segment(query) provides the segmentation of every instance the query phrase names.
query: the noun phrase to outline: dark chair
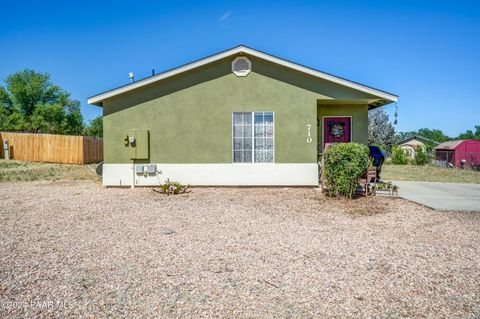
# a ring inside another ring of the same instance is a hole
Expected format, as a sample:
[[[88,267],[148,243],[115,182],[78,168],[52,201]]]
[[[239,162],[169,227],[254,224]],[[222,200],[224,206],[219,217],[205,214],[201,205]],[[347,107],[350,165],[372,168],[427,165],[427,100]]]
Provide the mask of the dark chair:
[[[376,195],[376,191],[377,185],[376,187],[377,179],[377,171],[376,167],[369,167],[363,176],[358,181],[359,186],[363,189],[365,197],[366,196],[370,194]],[[370,193],[370,186],[369,188],[370,183],[373,183],[372,191]]]

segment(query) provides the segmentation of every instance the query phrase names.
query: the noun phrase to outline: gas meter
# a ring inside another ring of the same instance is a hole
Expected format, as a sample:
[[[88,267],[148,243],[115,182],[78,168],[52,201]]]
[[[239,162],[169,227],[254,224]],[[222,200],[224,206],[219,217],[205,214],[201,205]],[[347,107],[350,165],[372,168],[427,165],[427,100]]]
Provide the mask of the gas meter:
[[[135,136],[129,136],[129,143],[133,145],[134,143],[135,145],[135,139],[136,141]]]

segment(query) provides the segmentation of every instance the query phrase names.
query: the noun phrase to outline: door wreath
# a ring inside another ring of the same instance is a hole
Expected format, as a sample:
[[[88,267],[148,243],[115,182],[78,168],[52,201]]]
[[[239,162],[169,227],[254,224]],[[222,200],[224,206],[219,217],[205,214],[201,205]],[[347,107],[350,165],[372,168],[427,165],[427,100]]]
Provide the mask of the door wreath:
[[[345,132],[344,128],[345,124],[346,123],[340,122],[329,121],[328,123],[329,131],[329,135],[335,137],[335,138],[339,138],[343,136]]]

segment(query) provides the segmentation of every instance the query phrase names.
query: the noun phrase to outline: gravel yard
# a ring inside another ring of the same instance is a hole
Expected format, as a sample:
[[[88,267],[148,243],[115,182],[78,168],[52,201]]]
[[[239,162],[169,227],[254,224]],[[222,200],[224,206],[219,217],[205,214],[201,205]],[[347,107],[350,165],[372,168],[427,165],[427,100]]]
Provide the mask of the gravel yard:
[[[201,317],[248,318],[372,317],[383,318],[419,317],[436,318],[478,318],[480,314],[480,213],[471,213],[434,211],[401,199],[385,198],[362,198],[350,202],[326,198],[316,190],[299,188],[196,188],[187,194],[168,197],[148,189],[103,189],[95,181],[57,181],[53,182],[20,182],[0,183],[0,318],[74,317],[93,318],[106,317],[197,318]]]

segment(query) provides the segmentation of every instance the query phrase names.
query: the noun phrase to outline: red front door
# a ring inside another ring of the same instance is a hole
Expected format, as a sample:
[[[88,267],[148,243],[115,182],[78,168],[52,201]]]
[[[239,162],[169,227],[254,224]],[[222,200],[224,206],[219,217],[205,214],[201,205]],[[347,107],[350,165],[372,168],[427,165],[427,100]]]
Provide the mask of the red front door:
[[[323,141],[324,145],[327,143],[346,143],[351,142],[351,117],[323,117]]]

